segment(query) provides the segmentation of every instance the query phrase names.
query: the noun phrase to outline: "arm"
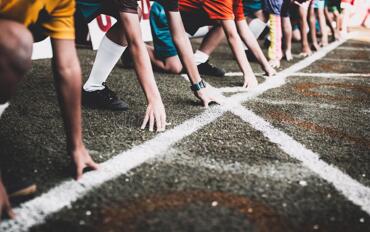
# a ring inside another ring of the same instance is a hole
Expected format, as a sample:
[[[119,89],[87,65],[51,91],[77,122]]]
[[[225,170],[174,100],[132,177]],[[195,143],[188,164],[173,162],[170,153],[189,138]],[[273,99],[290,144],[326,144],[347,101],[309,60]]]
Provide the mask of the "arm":
[[[172,37],[179,54],[180,59],[188,74],[190,80],[192,84],[201,82],[201,78],[197,67],[195,64],[193,57],[193,50],[189,39],[185,31],[181,17],[179,11],[168,11],[167,16],[168,14],[169,26],[171,31]],[[205,107],[208,107],[209,102],[213,102],[220,103],[214,96],[210,95],[209,91],[209,87],[204,88],[198,91],[194,92],[195,96],[200,99]]]
[[[164,106],[158,89],[155,81],[153,72],[149,56],[145,45],[143,41],[141,36],[141,32],[139,22],[139,18],[137,14],[127,13],[121,13],[121,19],[123,23],[124,27],[125,34],[133,57],[135,68],[136,73],[140,83],[143,89],[147,99],[148,105],[143,124],[142,125],[142,129],[144,129],[149,121],[149,130],[153,132],[154,125],[156,122],[157,131],[164,131],[166,124],[166,115]]]
[[[262,51],[256,39],[253,34],[250,30],[246,22],[246,20],[240,20],[236,22],[237,29],[242,40],[252,52],[268,76],[276,74],[276,72],[270,65],[268,61]]]
[[[254,87],[258,84],[256,78],[250,65],[248,61],[242,45],[242,42],[238,34],[236,26],[234,20],[222,20],[221,22],[227,39],[229,44],[236,59],[239,67],[241,70],[244,76],[244,83],[243,87],[246,87],[250,88]]]
[[[74,40],[56,39],[52,39],[52,45],[54,57],[52,62],[55,82],[62,115],[66,132],[67,142],[67,149],[73,160],[76,168],[76,179],[79,179],[82,175],[84,167],[89,167],[96,170],[99,166],[94,162],[88,153],[83,143],[82,137],[81,114],[81,72],[78,59],[76,52]]]
[[[0,220],[1,222],[2,212],[5,212],[12,220],[15,216],[15,215],[11,208],[11,206],[4,186],[1,179],[1,175],[0,178]]]

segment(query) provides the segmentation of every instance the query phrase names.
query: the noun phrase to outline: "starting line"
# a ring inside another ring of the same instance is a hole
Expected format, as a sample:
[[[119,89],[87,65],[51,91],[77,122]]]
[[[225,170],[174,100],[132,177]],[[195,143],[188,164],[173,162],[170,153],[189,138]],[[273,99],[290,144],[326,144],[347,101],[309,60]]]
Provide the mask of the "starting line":
[[[370,215],[370,189],[362,185],[334,167],[320,160],[317,155],[282,132],[273,127],[251,111],[245,109],[239,104],[257,96],[272,88],[276,88],[281,86],[286,83],[286,78],[305,68],[339,46],[347,40],[341,40],[333,43],[322,49],[311,56],[295,64],[279,73],[274,78],[270,78],[250,92],[236,94],[228,98],[224,105],[209,108],[199,115],[190,119],[179,125],[156,136],[152,139],[127,151],[122,152],[111,159],[101,164],[100,170],[87,173],[78,182],[71,179],[63,182],[40,196],[22,204],[13,210],[17,215],[14,220],[9,220],[5,221],[0,224],[0,231],[18,232],[19,231],[28,231],[31,227],[45,222],[47,216],[57,212],[63,208],[69,206],[95,188],[106,182],[126,173],[130,170],[146,162],[151,159],[162,156],[172,145],[218,119],[226,112],[230,111],[239,116],[257,129],[263,132],[267,138],[276,143],[286,152],[290,155],[302,161],[304,165],[334,185],[335,188],[355,204],[359,206]],[[291,149],[284,141],[277,140],[277,135],[290,139],[294,145]],[[308,157],[296,154],[297,151],[303,151]],[[343,178],[343,183],[334,178],[334,175]]]

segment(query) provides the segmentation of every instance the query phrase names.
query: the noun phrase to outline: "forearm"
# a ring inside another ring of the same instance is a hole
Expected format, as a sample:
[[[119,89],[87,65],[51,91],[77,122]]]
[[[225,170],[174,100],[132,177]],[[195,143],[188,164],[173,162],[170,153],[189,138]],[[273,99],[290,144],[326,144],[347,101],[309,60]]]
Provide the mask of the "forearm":
[[[130,42],[130,46],[131,52],[134,62],[134,66],[139,82],[145,93],[146,97],[148,101],[153,98],[160,98],[160,94],[156,83],[154,77],[153,71],[148,52],[143,41],[139,38]]]
[[[222,24],[229,44],[231,48],[240,69],[242,71],[244,75],[248,75],[252,73],[254,73],[253,72],[245,54],[244,49],[242,45],[242,42],[237,32],[236,27],[234,21],[230,20],[223,20]]]
[[[242,40],[252,52],[258,61],[261,65],[266,66],[268,65],[268,62],[261,49],[256,38],[255,38],[253,34],[250,30],[245,20],[241,20],[236,23],[239,34]]]
[[[200,82],[201,78],[196,65],[193,58],[193,51],[192,46],[184,28],[181,17],[179,12],[169,12],[168,15],[170,28],[173,39],[183,65],[185,68],[192,83],[196,83]]]
[[[66,132],[68,150],[73,150],[82,146],[83,144],[82,138],[81,117],[81,72],[79,66],[77,58],[76,61],[77,63],[69,67],[58,67],[55,62],[53,62],[54,74],[55,82],[62,115]]]
[[[145,93],[148,102],[154,99],[160,99],[160,95],[155,81],[151,63],[149,55],[145,44],[142,39],[138,15],[127,13],[122,13],[121,18],[123,22],[126,38],[133,58],[135,71],[137,75],[139,82]]]

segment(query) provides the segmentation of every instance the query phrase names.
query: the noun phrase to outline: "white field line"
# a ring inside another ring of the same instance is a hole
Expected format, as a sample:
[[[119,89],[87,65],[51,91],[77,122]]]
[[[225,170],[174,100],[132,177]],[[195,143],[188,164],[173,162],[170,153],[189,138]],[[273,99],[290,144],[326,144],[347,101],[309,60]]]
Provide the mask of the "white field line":
[[[336,62],[343,63],[365,63],[370,64],[370,60],[366,60],[354,59],[343,59],[329,58],[325,58],[321,60],[324,61]]]
[[[298,105],[308,107],[312,107],[326,109],[344,110],[347,111],[354,111],[354,109],[350,107],[342,107],[337,105],[321,103],[313,103],[301,101],[297,101],[279,100],[274,100],[268,99],[256,98],[252,100],[254,101],[273,105]],[[370,111],[369,109],[360,109],[358,110],[365,113],[369,113]]]
[[[51,189],[46,193],[27,202],[14,209],[17,216],[14,220],[6,220],[0,224],[0,231],[7,231],[11,232],[28,231],[32,226],[43,223],[48,215],[52,214],[71,204],[84,196],[90,191],[107,181],[111,180],[121,175],[155,157],[159,156],[163,153],[172,145],[183,138],[195,132],[201,128],[214,121],[234,105],[257,96],[272,88],[278,87],[284,84],[287,77],[308,66],[345,42],[344,40],[333,43],[317,52],[313,55],[295,64],[283,71],[273,78],[268,79],[253,90],[247,93],[237,94],[229,98],[227,102],[221,106],[213,107],[200,115],[188,120],[172,129],[160,134],[148,141],[127,151],[122,152],[111,159],[101,164],[101,170],[90,172],[85,174],[80,181],[68,180]]]
[[[212,159],[201,157],[194,155],[195,156],[184,155],[180,153],[175,152],[165,156],[158,159],[153,160],[153,162],[159,162],[172,165],[176,164],[198,169],[208,169],[216,171],[219,173],[227,173],[249,175],[255,175],[261,178],[266,178],[279,181],[283,180],[289,182],[299,181],[312,176],[316,174],[304,167],[299,164],[289,163],[274,163],[268,164],[254,165],[242,164],[238,162],[231,163],[229,162],[219,161]]]
[[[354,51],[370,51],[370,48],[366,48],[354,47],[342,46],[337,48],[339,49],[337,50],[341,50]]]
[[[295,73],[294,76],[307,77],[312,77],[331,78],[347,78],[351,80],[361,78],[361,77],[363,78],[370,77],[370,73],[307,73],[297,72],[299,73]]]
[[[302,165],[314,172],[330,183],[341,193],[348,199],[361,208],[365,212],[370,215],[370,188],[363,185],[338,169],[334,166],[327,163],[321,160],[319,155],[308,149],[288,135],[281,131],[275,128],[265,120],[251,111],[241,106],[230,109],[230,111],[234,114],[238,116],[243,120],[248,123],[255,129],[261,132],[272,142],[276,144],[286,153],[292,157],[302,162]]]

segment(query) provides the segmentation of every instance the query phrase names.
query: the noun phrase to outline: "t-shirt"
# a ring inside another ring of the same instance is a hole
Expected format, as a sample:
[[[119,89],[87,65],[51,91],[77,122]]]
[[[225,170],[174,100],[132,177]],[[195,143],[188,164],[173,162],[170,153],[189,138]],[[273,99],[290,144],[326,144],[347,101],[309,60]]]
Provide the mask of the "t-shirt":
[[[0,3],[0,18],[12,20],[16,21],[28,27],[31,27],[36,24],[40,25],[45,33],[51,37],[57,39],[75,39],[74,25],[74,21],[73,17],[75,9],[75,0],[6,0],[2,0]]]

